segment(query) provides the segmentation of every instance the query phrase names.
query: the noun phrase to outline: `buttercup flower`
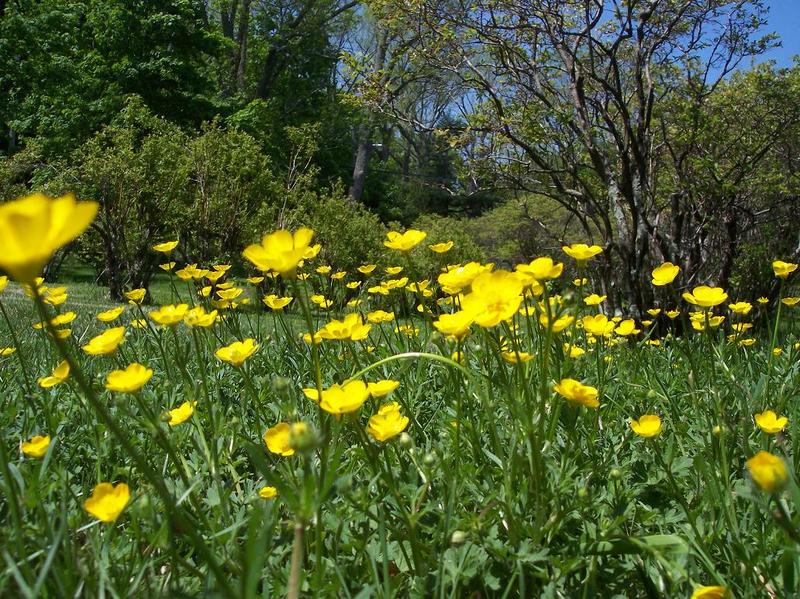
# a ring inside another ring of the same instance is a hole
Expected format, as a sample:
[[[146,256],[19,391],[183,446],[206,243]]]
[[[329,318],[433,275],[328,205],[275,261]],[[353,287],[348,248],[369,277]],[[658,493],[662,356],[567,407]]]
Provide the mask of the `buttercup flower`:
[[[217,319],[219,311],[215,310],[208,312],[201,306],[196,306],[186,312],[183,320],[186,325],[192,327],[198,327],[207,328],[213,326]]]
[[[152,248],[154,251],[167,254],[176,248],[179,242],[177,239],[173,241],[169,241],[153,245]]]
[[[113,484],[104,482],[99,484],[95,487],[91,496],[84,503],[84,509],[90,514],[102,522],[109,523],[116,521],[116,520],[128,504],[130,497],[130,493],[128,485],[124,483],[120,483],[115,486]]]
[[[765,451],[759,451],[756,455],[749,459],[746,463],[748,469],[751,477],[755,484],[763,491],[770,493],[776,493],[783,489],[788,480],[788,472],[784,461],[779,457],[771,454]]]
[[[322,327],[317,333],[320,338],[330,340],[339,340],[360,341],[366,339],[371,329],[372,325],[364,324],[360,315],[356,313],[350,313],[342,320],[332,320]]]
[[[279,297],[275,294],[271,294],[266,296],[262,300],[266,306],[273,310],[278,311],[283,310],[287,306],[293,301],[293,297]]]
[[[615,323],[602,314],[596,314],[598,315],[584,317],[581,322],[585,331],[591,335],[600,336],[606,336],[611,334],[615,328]]]
[[[630,425],[631,428],[636,435],[647,438],[651,438],[656,436],[662,431],[662,421],[658,415],[643,415],[637,420],[631,420]]]
[[[521,273],[529,275],[537,281],[544,281],[558,278],[562,274],[563,268],[563,263],[556,263],[549,257],[540,257],[527,264],[523,264],[517,265],[516,270]]]
[[[70,372],[70,367],[68,362],[64,360],[53,370],[51,375],[38,379],[39,386],[43,388],[51,388],[67,380]]]
[[[107,374],[105,388],[111,391],[126,393],[133,393],[139,390],[145,384],[149,381],[153,374],[153,370],[138,363],[132,363],[123,370],[115,370]]]
[[[316,389],[308,388],[303,390],[305,395],[313,401],[318,402],[321,408],[327,412],[336,415],[350,413],[358,410],[370,396],[367,386],[363,381],[357,380],[353,380],[343,385],[335,384],[327,389],[323,389],[321,399]]]
[[[370,395],[375,398],[383,397],[388,395],[398,388],[400,384],[399,381],[385,379],[374,382],[367,383],[367,389]]]
[[[728,304],[729,309],[736,314],[741,315],[747,315],[751,311],[753,306],[748,302],[737,302]]]
[[[594,306],[598,305],[606,300],[607,296],[606,295],[600,296],[595,293],[593,293],[583,299],[584,303],[589,306]]]
[[[276,497],[278,493],[276,488],[271,486],[263,486],[259,491],[259,497],[263,499],[272,499]]]
[[[394,312],[388,312],[381,310],[375,310],[367,314],[367,318],[368,322],[375,324],[380,324],[386,322],[390,322],[394,320],[395,316]]]
[[[176,426],[185,422],[193,415],[195,407],[197,403],[196,401],[185,401],[178,407],[168,411],[170,419],[167,423],[171,426]]]
[[[636,328],[634,319],[627,319],[620,322],[620,324],[616,327],[614,331],[617,335],[622,336],[626,336],[638,334],[641,330]]]
[[[725,599],[727,592],[726,586],[698,586],[692,594],[691,599]]]
[[[40,459],[45,455],[51,443],[51,439],[49,435],[45,436],[35,435],[28,441],[21,443],[21,449],[23,454],[29,457]]]
[[[259,346],[253,338],[248,338],[243,341],[237,341],[227,346],[220,348],[215,352],[215,356],[222,361],[226,362],[235,367],[241,367],[246,359],[253,355]]]
[[[565,253],[575,260],[579,266],[584,266],[588,260],[599,254],[603,251],[601,247],[596,245],[589,246],[583,243],[578,243],[568,246],[563,246],[562,249]]]
[[[171,305],[165,305],[149,313],[149,317],[158,324],[165,326],[173,326],[178,324],[183,320],[190,306],[183,304]]]
[[[800,297],[796,296],[792,296],[794,297],[786,297],[781,299],[781,302],[788,307],[793,307],[800,303]]]
[[[776,277],[784,279],[788,278],[789,275],[794,272],[798,269],[798,264],[794,263],[790,263],[778,260],[777,260],[772,263],[773,270]]]
[[[555,385],[554,390],[568,401],[582,405],[588,408],[599,408],[598,391],[595,387],[584,385],[578,381],[571,378],[561,379],[561,382]]]
[[[456,295],[469,286],[477,276],[485,272],[491,271],[493,267],[491,264],[483,265],[477,262],[471,262],[464,265],[448,266],[446,271],[438,276],[438,281],[444,292],[450,295]]]
[[[135,304],[141,304],[145,297],[146,293],[146,289],[142,288],[138,288],[130,291],[124,292],[124,296],[131,302]]]
[[[473,313],[462,310],[451,314],[447,313],[441,314],[437,320],[433,322],[434,327],[440,332],[445,335],[451,336],[459,340],[464,338],[470,332],[470,328],[473,323],[475,318]]]
[[[385,268],[386,273],[393,276],[398,274],[404,270],[404,266],[390,266]]]
[[[788,418],[785,416],[778,417],[774,411],[770,410],[764,410],[766,411],[754,415],[754,419],[758,427],[764,432],[768,434],[775,434],[784,430],[788,423]]]
[[[651,273],[652,277],[651,283],[655,286],[664,286],[672,283],[679,273],[680,271],[680,267],[675,265],[670,262],[666,262],[653,269]]]
[[[265,443],[270,452],[286,457],[294,455],[295,451],[294,440],[304,437],[308,432],[308,426],[303,422],[298,422],[290,424],[282,422],[267,430],[263,437]]]
[[[310,258],[313,253],[310,243],[314,234],[312,230],[307,228],[300,228],[293,234],[286,230],[280,230],[263,237],[261,244],[254,244],[247,247],[243,252],[243,256],[263,272],[272,270],[278,272],[281,276],[291,278],[295,276],[297,267],[302,260]]]
[[[381,406],[376,414],[370,417],[367,428],[367,432],[378,441],[384,442],[401,433],[407,426],[409,422],[408,417],[403,416],[401,412],[400,405],[396,402],[391,402]]]
[[[433,244],[428,246],[430,250],[436,253],[442,254],[448,252],[453,247],[454,243],[453,241],[449,241],[441,243]]]
[[[723,303],[727,300],[728,295],[722,288],[703,286],[698,286],[693,289],[691,293],[685,291],[682,295],[685,301],[691,304],[706,308],[714,307]]]
[[[519,278],[512,273],[504,270],[493,272],[486,272],[476,277],[472,283],[472,291],[462,299],[462,310],[467,313],[472,314],[476,323],[483,327],[492,327],[513,317],[519,308],[523,300],[522,293],[523,286]]]
[[[102,322],[107,323],[112,322],[118,318],[125,310],[125,306],[121,306],[116,308],[111,309],[101,312],[96,315],[96,318]]]
[[[364,265],[357,267],[357,270],[361,273],[365,275],[369,275],[370,274],[374,271],[377,266],[378,265],[372,264],[367,264],[369,265]]]
[[[0,348],[0,357],[7,357],[11,355],[16,352],[16,348],[14,347],[3,347],[5,348]]]
[[[99,207],[96,202],[77,202],[71,193],[57,198],[50,198],[40,193],[35,193],[0,205],[0,269],[4,270],[17,280],[24,283],[32,283],[56,251],[75,239],[85,231],[94,219]]]
[[[413,229],[410,229],[402,233],[391,231],[387,233],[387,240],[384,241],[384,245],[389,248],[404,252],[408,252],[424,240],[428,236],[425,232]]]
[[[111,328],[105,331],[101,334],[91,339],[88,343],[81,348],[88,354],[93,355],[107,355],[115,352],[124,339],[125,333],[125,327],[119,327]]]

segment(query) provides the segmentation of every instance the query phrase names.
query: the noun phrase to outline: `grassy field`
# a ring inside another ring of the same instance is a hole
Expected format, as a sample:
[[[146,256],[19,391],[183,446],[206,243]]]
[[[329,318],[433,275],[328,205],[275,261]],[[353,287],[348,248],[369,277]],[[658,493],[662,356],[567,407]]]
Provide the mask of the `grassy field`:
[[[557,268],[531,279],[538,266],[524,265],[514,274],[470,264],[464,274],[416,285],[381,270],[334,279],[310,264],[306,281],[289,281],[293,302],[280,311],[255,309],[272,284],[232,281],[243,293],[226,304],[223,275],[204,298],[202,273],[194,283],[161,276],[150,290],[152,305],[112,304],[90,278],[72,268],[65,303],[38,306],[13,282],[0,295],[4,316],[0,329],[0,416],[4,433],[0,595],[7,596],[379,596],[706,597],[790,597],[800,575],[796,438],[800,421],[800,367],[795,306],[753,302],[747,314],[729,310],[735,292],[710,310],[673,300],[675,291],[658,291],[663,303],[643,320],[609,319],[589,298],[592,284],[577,286]],[[219,313],[206,327],[182,311],[156,308],[182,302],[203,307],[195,316]],[[92,338],[123,325],[122,344]],[[113,321],[101,322],[96,315],[116,307],[125,309]],[[318,303],[317,292],[333,301],[326,311]],[[140,363],[146,373],[117,373]],[[53,371],[66,358],[70,375]],[[53,325],[38,329],[45,313]]]

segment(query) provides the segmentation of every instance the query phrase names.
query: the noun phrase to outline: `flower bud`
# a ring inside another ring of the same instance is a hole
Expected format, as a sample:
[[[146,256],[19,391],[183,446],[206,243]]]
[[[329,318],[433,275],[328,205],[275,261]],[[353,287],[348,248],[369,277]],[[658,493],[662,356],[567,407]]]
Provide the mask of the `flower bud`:
[[[435,452],[429,452],[424,455],[423,462],[426,466],[430,467],[436,464],[437,460],[437,456]]]
[[[272,380],[272,387],[275,392],[279,394],[283,394],[289,391],[292,385],[292,382],[289,378],[281,376],[274,376]]]
[[[413,439],[408,433],[404,432],[399,436],[399,443],[401,447],[408,448],[413,446]]]
[[[451,539],[451,544],[456,547],[463,545],[467,540],[467,535],[464,531],[457,530],[452,533]]]
[[[617,480],[621,479],[622,475],[622,471],[618,468],[612,468],[609,474],[612,479]]]

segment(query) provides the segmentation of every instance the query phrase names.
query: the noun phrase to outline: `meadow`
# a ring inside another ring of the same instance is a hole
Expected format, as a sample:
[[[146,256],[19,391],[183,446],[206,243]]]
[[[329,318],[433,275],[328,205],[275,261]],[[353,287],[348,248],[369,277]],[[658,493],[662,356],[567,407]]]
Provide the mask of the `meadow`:
[[[797,265],[774,258],[773,271],[781,285],[775,298],[750,298],[713,286],[684,287],[681,266],[665,263],[651,271],[656,303],[643,314],[606,314],[599,284],[586,268],[604,249],[578,243],[510,269],[476,262],[449,264],[452,243],[428,244],[422,231],[389,232],[382,261],[346,272],[321,261],[312,230],[276,231],[243,250],[243,265],[175,263],[177,239],[155,244],[164,271],[152,289],[127,289],[127,303],[110,303],[93,283],[46,282],[37,277],[54,252],[80,235],[94,217],[93,203],[35,195],[0,206],[0,289],[1,548],[0,595],[19,597],[101,596],[337,597],[791,597],[800,578],[800,493],[793,440],[800,431],[800,328]],[[432,273],[415,273],[410,253],[430,252],[440,268]]]

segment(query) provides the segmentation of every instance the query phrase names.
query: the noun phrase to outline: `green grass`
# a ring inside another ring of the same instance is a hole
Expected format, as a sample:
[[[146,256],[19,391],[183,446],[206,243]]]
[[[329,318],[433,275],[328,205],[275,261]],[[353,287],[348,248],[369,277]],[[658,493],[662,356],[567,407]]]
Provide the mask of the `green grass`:
[[[784,353],[774,357],[769,346],[776,309],[770,309],[751,348],[726,340],[727,329],[663,338],[659,348],[647,344],[651,330],[613,344],[588,344],[581,328],[554,335],[531,318],[516,315],[516,332],[503,323],[485,330],[475,325],[462,345],[444,338],[429,319],[402,320],[421,329],[417,337],[396,333],[396,322],[373,326],[368,339],[358,342],[324,341],[315,352],[296,338],[306,319],[297,300],[286,315],[234,310],[211,329],[130,328],[125,343],[111,356],[88,357],[80,347],[106,327],[93,316],[110,305],[103,290],[73,271],[69,299],[59,310],[79,313],[63,348],[81,371],[51,390],[35,385],[64,358],[47,334],[31,327],[41,319],[30,300],[11,284],[0,297],[19,345],[18,352],[0,359],[2,456],[0,596],[284,596],[293,589],[292,564],[296,565],[298,592],[305,596],[402,596],[689,597],[696,584],[725,585],[735,597],[791,596],[798,576],[798,488],[792,476],[784,491],[770,495],[757,489],[748,477],[745,461],[762,449],[781,456],[792,473],[800,466],[793,444],[800,431],[800,369],[796,311],[784,307],[778,342]],[[324,388],[351,378],[398,380],[401,386],[387,398],[370,398],[358,412],[337,418],[319,409],[301,390],[314,387],[317,371]],[[99,523],[82,507],[99,482],[127,482],[132,500],[113,525]],[[380,443],[364,432],[370,417],[387,401],[396,401],[409,421],[405,434]],[[103,387],[107,372],[140,361],[155,372],[138,394],[113,394]],[[308,435],[294,441],[294,456],[269,453],[261,437],[270,426],[301,421],[309,425]],[[569,402],[553,391],[554,384],[568,377],[598,387],[600,407],[594,410]],[[262,345],[240,370],[214,357],[217,348],[250,335]],[[789,418],[782,434],[769,436],[754,426],[753,415],[769,408]],[[628,423],[644,414],[660,415],[664,430],[651,440],[634,435]],[[39,433],[54,438],[43,460],[22,456],[18,444]],[[164,414],[186,401],[197,401],[194,414],[183,424],[169,427]],[[364,294],[361,309],[397,309],[400,291],[386,298]],[[175,301],[170,284],[159,280],[150,291],[157,304]],[[569,292],[561,308],[579,318],[592,310]],[[531,361],[514,365],[500,358],[510,347],[536,355]],[[588,350],[578,359],[565,358],[562,344],[568,340]],[[315,330],[342,311],[310,313]],[[7,322],[1,323],[0,346],[14,344]],[[258,497],[263,485],[277,488],[274,500]],[[126,325],[139,315],[130,305],[119,320]],[[449,360],[459,347],[466,357],[463,366]]]

